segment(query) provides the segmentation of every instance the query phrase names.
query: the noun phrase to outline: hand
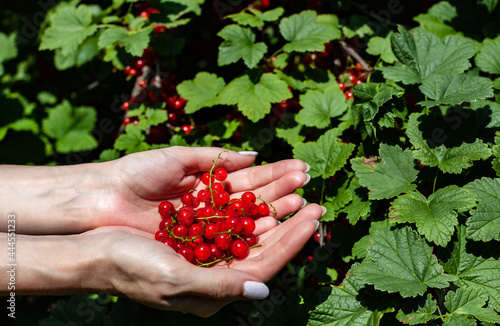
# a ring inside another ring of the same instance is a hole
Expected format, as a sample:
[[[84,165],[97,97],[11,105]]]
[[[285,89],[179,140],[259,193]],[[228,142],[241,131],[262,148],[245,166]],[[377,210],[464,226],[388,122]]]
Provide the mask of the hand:
[[[88,287],[114,294],[118,294],[158,309],[173,310],[204,316],[210,316],[231,302],[243,299],[264,299],[269,292],[263,283],[256,286],[257,293],[250,297],[248,291],[256,282],[262,283],[270,280],[299,252],[314,233],[317,225],[316,221],[320,218],[323,212],[319,205],[311,204],[301,210],[293,217],[272,229],[258,234],[261,247],[251,249],[249,256],[242,260],[233,259],[230,263],[221,262],[209,268],[199,267],[188,262],[171,248],[163,243],[150,239],[152,235],[134,228],[120,227],[105,227],[90,231],[82,235],[87,238],[89,243],[95,243],[94,252],[105,250],[103,263],[99,265],[97,274],[102,279],[112,280],[110,288],[92,285]],[[245,298],[245,286],[247,286],[247,293]]]
[[[104,183],[103,198],[99,204],[93,219],[91,228],[106,226],[129,226],[152,233],[156,231],[161,220],[156,209],[162,200],[169,200],[177,206],[181,206],[180,197],[191,189],[200,189],[205,186],[199,182],[201,175],[212,167],[213,162],[224,149],[218,148],[202,148],[172,147],[167,149],[143,152],[126,156],[102,167],[99,172]],[[261,166],[249,167],[254,161],[255,155],[244,155],[231,151],[222,154],[216,165],[228,169],[228,176],[225,182],[226,189],[233,197],[245,191],[252,191],[258,196],[272,203],[281,218],[299,209],[303,204],[302,198],[293,192],[307,182],[309,177],[306,173],[307,165],[299,160],[286,160]],[[257,231],[264,231],[276,225],[275,219],[270,217],[258,220]]]

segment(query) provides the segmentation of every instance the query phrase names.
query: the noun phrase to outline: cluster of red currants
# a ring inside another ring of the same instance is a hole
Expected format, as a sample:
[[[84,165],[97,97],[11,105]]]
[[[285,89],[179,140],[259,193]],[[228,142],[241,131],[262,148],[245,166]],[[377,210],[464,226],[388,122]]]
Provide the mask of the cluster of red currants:
[[[159,229],[155,235],[155,239],[168,245],[190,262],[199,266],[210,266],[221,261],[230,261],[234,258],[241,259],[247,257],[251,248],[257,246],[257,239],[253,232],[256,226],[255,219],[264,216],[268,216],[270,212],[269,204],[263,201],[259,204],[255,203],[258,199],[253,192],[245,192],[238,198],[231,199],[222,182],[227,178],[227,171],[223,168],[215,168],[215,160],[214,165],[210,171],[203,174],[201,180],[206,187],[196,192],[192,191],[185,193],[182,197],[182,208],[176,209],[170,201],[164,201],[159,204],[158,211],[162,219],[159,225]]]
[[[355,67],[347,69],[340,74],[338,78],[338,83],[339,87],[344,93],[347,100],[353,98],[352,86],[353,87],[360,84],[366,81],[366,72],[360,63],[356,63]]]

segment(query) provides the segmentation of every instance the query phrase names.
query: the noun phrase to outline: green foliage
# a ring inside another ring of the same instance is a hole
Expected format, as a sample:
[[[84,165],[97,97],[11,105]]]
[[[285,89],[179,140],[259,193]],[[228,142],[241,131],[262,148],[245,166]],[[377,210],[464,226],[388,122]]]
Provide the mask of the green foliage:
[[[274,293],[284,294],[277,305],[274,296],[263,302],[236,302],[207,320],[174,312],[163,313],[126,300],[98,302],[91,296],[74,296],[57,304],[43,324],[86,323],[74,311],[80,307],[99,310],[93,325],[143,324],[218,325],[230,319],[242,324],[283,325],[387,325],[400,323],[408,325],[492,325],[500,322],[500,255],[498,243],[500,239],[500,44],[499,5],[497,0],[436,2],[429,8],[418,2],[396,8],[372,2],[273,1],[267,9],[263,0],[246,3],[194,0],[115,0],[106,2],[62,1],[50,9],[36,36],[26,38],[25,13],[7,10],[0,23],[6,30],[0,34],[0,111],[0,162],[19,164],[63,164],[110,161],[131,153],[171,146],[218,146],[231,149],[260,151],[256,164],[295,157],[309,164],[311,181],[296,192],[310,202],[318,202],[329,210],[321,219],[323,257],[312,240],[283,271],[268,283]],[[387,7],[391,24],[382,23]]]

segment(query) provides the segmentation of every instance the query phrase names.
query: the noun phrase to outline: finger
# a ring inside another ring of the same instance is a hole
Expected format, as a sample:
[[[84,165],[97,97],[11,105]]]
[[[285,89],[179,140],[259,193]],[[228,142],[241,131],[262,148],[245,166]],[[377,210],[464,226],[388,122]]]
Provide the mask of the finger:
[[[324,214],[323,208],[316,204],[309,204],[303,208],[292,217],[283,222],[279,226],[274,228],[263,234],[259,236],[260,243],[268,242],[271,243],[279,241],[283,234],[284,234],[301,223],[308,221],[319,220]]]
[[[220,159],[216,161],[216,166],[225,168],[226,170],[231,171],[238,170],[250,166],[255,160],[257,153],[255,152],[242,152],[240,153],[233,151],[215,147],[187,147],[176,146],[164,149],[164,154],[178,162],[183,168],[186,174],[192,174],[200,172],[205,172],[210,170],[214,162],[220,154]]]
[[[237,265],[235,268],[241,268],[262,280],[267,281],[273,277],[290,261],[291,261],[304,246],[314,233],[316,229],[316,223],[313,223],[313,220],[307,220],[297,224],[282,234],[278,241],[265,241],[262,243],[261,252],[254,257],[247,258],[246,264]]]
[[[300,172],[303,174],[307,171],[308,167],[304,162],[294,159],[290,159],[264,165],[247,168],[229,174],[226,183],[230,192],[242,192],[259,188],[279,179],[288,174],[294,172]]]

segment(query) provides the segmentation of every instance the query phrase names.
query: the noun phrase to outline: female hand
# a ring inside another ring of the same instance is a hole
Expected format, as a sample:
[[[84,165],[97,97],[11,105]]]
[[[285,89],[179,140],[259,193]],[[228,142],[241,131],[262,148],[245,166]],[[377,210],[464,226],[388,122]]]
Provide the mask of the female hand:
[[[258,235],[261,247],[251,249],[249,256],[242,260],[233,259],[230,263],[221,262],[209,268],[199,267],[188,262],[167,245],[149,238],[148,234],[133,228],[121,227],[103,227],[83,234],[105,251],[103,263],[96,274],[102,278],[111,280],[111,288],[98,286],[96,290],[105,291],[111,294],[118,294],[154,308],[192,313],[201,316],[210,316],[231,302],[243,299],[264,299],[268,294],[268,289],[263,283],[268,281],[278,273],[303,247],[313,234],[317,226],[317,221],[324,213],[321,207],[315,204],[310,204],[301,210],[293,217],[272,229]]]

